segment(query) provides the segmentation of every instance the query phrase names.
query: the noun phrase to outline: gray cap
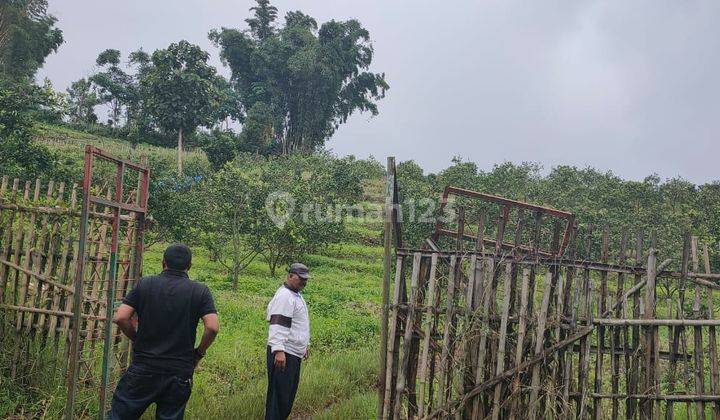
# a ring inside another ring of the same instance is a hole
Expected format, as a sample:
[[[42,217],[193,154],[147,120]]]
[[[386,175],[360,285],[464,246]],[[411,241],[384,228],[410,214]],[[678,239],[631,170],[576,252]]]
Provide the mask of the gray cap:
[[[297,274],[300,278],[306,279],[310,278],[309,271],[308,267],[301,263],[295,263],[291,264],[288,270],[289,273],[293,273]]]

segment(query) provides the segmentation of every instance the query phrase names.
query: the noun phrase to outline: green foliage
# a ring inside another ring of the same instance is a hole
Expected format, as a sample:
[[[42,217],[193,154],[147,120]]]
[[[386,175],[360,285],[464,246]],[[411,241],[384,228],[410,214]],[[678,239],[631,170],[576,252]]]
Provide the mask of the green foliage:
[[[277,16],[277,8],[269,4],[269,0],[257,0],[258,6],[249,9],[254,12],[255,16],[252,18],[245,19],[253,35],[259,39],[266,39],[273,34],[273,29],[271,25]]]
[[[232,131],[215,129],[210,133],[198,133],[196,137],[202,148],[205,152],[212,166],[215,171],[220,170],[227,162],[231,161],[235,158],[237,150],[239,149],[238,145],[239,139]]]
[[[31,113],[36,104],[38,94],[36,86],[18,82],[19,83],[0,83],[0,172],[4,175],[25,179],[29,179],[60,169],[55,166],[56,160],[55,155],[44,145],[33,140]]]
[[[178,173],[182,175],[183,171],[182,161],[183,137],[185,133],[191,133],[199,126],[210,126],[217,120],[221,107],[229,101],[224,95],[225,91],[218,84],[219,79],[214,68],[206,63],[210,55],[199,47],[183,40],[178,43],[172,44],[166,49],[155,51],[152,56],[152,66],[142,73],[141,84],[145,109],[156,124],[165,131],[178,133]]]
[[[120,51],[113,49],[108,49],[99,54],[96,61],[97,65],[103,67],[103,71],[97,73],[90,77],[90,81],[97,87],[98,96],[100,103],[108,104],[111,110],[110,114],[111,118],[108,122],[110,126],[120,126],[121,114],[124,107],[128,107],[137,101],[137,88],[133,77],[120,68]]]
[[[4,0],[0,5],[0,77],[15,80],[32,80],[38,68],[42,66],[47,56],[58,49],[63,41],[62,31],[54,26],[58,19],[47,13],[47,0]]]
[[[72,83],[67,92],[69,105],[68,110],[68,118],[71,123],[80,124],[92,124],[97,123],[98,118],[94,110],[95,106],[100,104],[100,99],[97,94],[92,88],[92,84],[89,80],[82,78]]]
[[[602,225],[610,225],[613,243],[618,243],[622,228],[636,229],[643,228],[647,233],[656,232],[661,249],[676,252],[682,251],[683,232],[691,232],[712,243],[720,240],[720,229],[715,212],[720,202],[720,188],[716,182],[698,186],[680,178],[662,181],[656,176],[650,176],[641,181],[626,181],[610,172],[602,172],[589,168],[582,169],[570,166],[559,166],[551,169],[547,175],[541,175],[541,168],[538,164],[523,163],[518,165],[507,162],[496,166],[490,171],[480,171],[474,163],[455,159],[453,165],[435,175],[424,176],[420,168],[412,162],[402,162],[397,168],[401,202],[403,206],[403,237],[409,245],[419,245],[432,231],[432,221],[418,220],[411,215],[414,202],[415,217],[426,211],[418,203],[424,197],[432,198],[429,209],[435,211],[442,189],[447,185],[451,185],[561,209],[573,212],[582,227],[593,224],[597,233]]]
[[[248,113],[243,132],[244,144],[259,152],[276,150],[282,153],[298,150],[307,152],[318,149],[350,115],[357,111],[367,111],[376,116],[378,112],[375,102],[384,97],[384,93],[389,87],[383,75],[367,72],[372,60],[372,47],[368,32],[355,19],[344,22],[330,21],[318,28],[314,19],[298,11],[288,13],[285,18],[285,27],[274,28],[277,10],[266,0],[258,0],[258,6],[251,8],[255,16],[247,20],[250,27],[249,33],[236,29],[224,28],[210,32],[210,38],[221,50],[221,59],[232,71],[232,80]],[[267,148],[272,143],[276,148]]]
[[[212,124],[214,116],[223,98],[216,84],[216,70],[206,63],[210,55],[199,47],[183,40],[178,43],[172,44],[166,49],[155,51],[152,56],[152,66],[143,77],[141,82],[146,98],[147,109],[160,127],[167,131],[174,132],[181,130],[192,133],[200,125],[207,126]]]
[[[267,263],[273,276],[277,267],[289,263],[305,254],[316,250],[341,238],[343,231],[342,221],[331,213],[330,203],[334,203],[334,198],[342,199],[345,192],[338,189],[337,179],[325,171],[322,166],[314,165],[298,156],[264,160],[257,158],[246,158],[238,160],[224,169],[226,171],[245,171],[248,182],[246,198],[246,213],[243,217],[247,223],[247,234],[248,246],[262,257]]]

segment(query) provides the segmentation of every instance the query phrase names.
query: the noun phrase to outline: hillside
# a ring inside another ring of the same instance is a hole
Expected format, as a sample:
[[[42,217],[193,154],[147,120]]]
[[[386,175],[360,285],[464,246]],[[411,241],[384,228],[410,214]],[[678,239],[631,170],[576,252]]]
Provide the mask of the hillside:
[[[296,418],[332,419],[337,418],[368,418],[374,416],[376,400],[374,385],[376,378],[380,291],[379,285],[382,273],[381,221],[348,218],[347,223],[347,238],[344,242],[327,247],[317,254],[309,255],[304,262],[310,267],[313,276],[304,294],[309,306],[311,319],[311,357],[303,366],[301,383],[294,411]],[[263,412],[266,382],[265,359],[266,330],[265,308],[276,289],[282,284],[284,272],[271,277],[266,264],[258,259],[242,272],[237,293],[231,290],[226,271],[219,263],[211,261],[206,249],[194,247],[195,256],[190,276],[209,285],[215,297],[221,320],[221,333],[196,372],[192,397],[187,408],[188,418],[260,418]],[[137,160],[143,155],[148,157],[153,171],[171,170],[174,166],[175,150],[144,145],[133,148],[126,142],[43,124],[38,138],[70,159],[81,162],[84,144],[91,144],[117,155]],[[144,274],[158,273],[165,243],[151,245],[144,255]],[[366,182],[363,207],[378,209],[384,193],[380,179],[375,182]],[[189,152],[187,161],[206,166],[207,160],[203,152]],[[60,414],[61,407],[37,407],[45,412]],[[153,418],[151,412],[143,418]]]

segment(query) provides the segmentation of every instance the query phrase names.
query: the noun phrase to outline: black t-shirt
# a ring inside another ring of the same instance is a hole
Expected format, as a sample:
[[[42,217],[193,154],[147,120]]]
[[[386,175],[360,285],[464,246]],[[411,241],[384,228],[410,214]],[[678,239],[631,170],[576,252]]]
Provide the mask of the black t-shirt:
[[[217,312],[210,291],[206,285],[190,280],[186,272],[168,269],[163,271],[160,275],[142,278],[123,300],[124,303],[134,308],[138,316],[138,328],[133,347],[133,363],[159,373],[192,373],[194,366],[194,357],[193,353],[199,320],[205,315]]]

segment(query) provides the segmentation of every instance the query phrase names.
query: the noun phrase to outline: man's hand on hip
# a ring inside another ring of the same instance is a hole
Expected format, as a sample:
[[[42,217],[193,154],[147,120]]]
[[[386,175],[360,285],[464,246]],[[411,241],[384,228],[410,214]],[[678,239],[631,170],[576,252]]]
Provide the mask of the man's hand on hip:
[[[275,368],[281,370],[279,371],[284,372],[286,367],[286,356],[284,352],[282,351],[278,351],[274,353],[274,362]]]
[[[309,348],[307,348],[304,354],[303,359],[303,360],[307,361],[310,356]]]

